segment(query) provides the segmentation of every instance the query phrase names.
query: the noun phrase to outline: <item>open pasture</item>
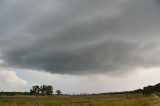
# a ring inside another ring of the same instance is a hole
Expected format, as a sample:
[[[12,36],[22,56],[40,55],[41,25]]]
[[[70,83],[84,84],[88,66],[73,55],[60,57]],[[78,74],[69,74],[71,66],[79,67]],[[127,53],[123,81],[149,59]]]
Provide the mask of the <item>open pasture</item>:
[[[9,97],[0,97],[0,106],[160,106],[160,105],[158,105],[159,100],[160,99],[153,96],[149,96],[137,95],[96,95],[92,96],[58,96],[42,97],[28,96],[24,97],[19,96]]]

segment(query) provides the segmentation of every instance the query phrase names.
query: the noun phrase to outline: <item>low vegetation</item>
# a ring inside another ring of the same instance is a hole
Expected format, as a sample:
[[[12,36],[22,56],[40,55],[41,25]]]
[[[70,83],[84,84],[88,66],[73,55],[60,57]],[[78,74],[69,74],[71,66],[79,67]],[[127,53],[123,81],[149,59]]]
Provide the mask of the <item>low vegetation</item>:
[[[157,103],[155,98],[152,96],[144,96],[139,94],[137,95],[100,95],[76,96],[42,96],[36,97],[38,96],[34,96],[18,97],[1,97],[0,100],[0,106],[153,106]]]

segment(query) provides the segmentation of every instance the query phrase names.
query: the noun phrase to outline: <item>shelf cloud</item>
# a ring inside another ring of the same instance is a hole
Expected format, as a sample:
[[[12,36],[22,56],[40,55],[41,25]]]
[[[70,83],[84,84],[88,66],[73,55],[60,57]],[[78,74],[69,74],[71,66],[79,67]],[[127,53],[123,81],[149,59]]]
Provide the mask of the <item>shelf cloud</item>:
[[[159,58],[160,48],[159,37],[160,31],[160,2],[157,0],[85,0],[39,0],[38,2],[31,0],[0,0],[0,15],[0,60],[3,60],[2,66],[26,69],[31,69],[45,71],[52,73],[65,74],[93,74],[113,72],[128,72],[135,68],[144,67],[158,67],[160,64],[160,56]]]

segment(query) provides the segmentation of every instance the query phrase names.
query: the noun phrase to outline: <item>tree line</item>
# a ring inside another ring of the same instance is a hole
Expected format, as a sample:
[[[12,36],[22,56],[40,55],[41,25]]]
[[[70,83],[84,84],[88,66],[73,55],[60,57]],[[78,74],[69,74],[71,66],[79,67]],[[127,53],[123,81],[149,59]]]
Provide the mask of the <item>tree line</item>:
[[[158,94],[159,96],[160,92],[160,83],[159,83],[155,85],[151,85],[144,87],[142,88],[144,89],[139,89],[131,91],[115,92],[101,93],[99,94],[102,95],[115,94],[135,94],[140,93],[144,95],[149,96],[153,94],[154,93]]]
[[[152,86],[152,85],[144,87],[143,90],[143,94],[146,95],[150,95],[154,93],[160,93],[160,83],[155,85]]]
[[[28,95],[43,96],[49,96],[53,95],[53,87],[50,85],[40,85],[42,86],[34,85],[36,86],[32,86],[30,90],[30,92],[5,92],[1,91],[0,94],[0,96],[8,96],[23,95]],[[158,94],[159,93],[160,95],[160,83],[159,83],[155,85],[151,85],[144,87],[142,88],[144,89],[139,89],[131,91],[115,92],[102,93],[96,94],[91,94],[94,95],[101,95],[116,94],[135,94],[140,93],[147,96],[152,95],[154,93]],[[59,95],[63,94],[62,93],[61,90],[56,90],[56,94]]]
[[[15,91],[11,92],[7,92],[1,91],[0,94],[0,96],[9,96],[22,95],[31,95],[30,92],[13,92]]]
[[[32,86],[32,88],[30,90],[30,94],[33,95],[40,96],[38,95],[45,96],[49,96],[53,95],[53,87],[50,85],[40,85],[42,86],[35,85],[37,86]],[[57,95],[60,95],[62,93],[60,92],[62,91],[58,90],[56,91]]]
[[[55,95],[54,93],[53,95],[53,87],[50,85],[40,85],[42,86],[34,85],[36,86],[32,86],[29,92],[13,92],[15,91],[11,92],[6,92],[2,91],[0,92],[0,96],[9,96],[24,95],[28,95],[43,96],[50,96]],[[61,90],[57,90],[55,91],[56,93],[56,95],[60,95],[62,94]]]

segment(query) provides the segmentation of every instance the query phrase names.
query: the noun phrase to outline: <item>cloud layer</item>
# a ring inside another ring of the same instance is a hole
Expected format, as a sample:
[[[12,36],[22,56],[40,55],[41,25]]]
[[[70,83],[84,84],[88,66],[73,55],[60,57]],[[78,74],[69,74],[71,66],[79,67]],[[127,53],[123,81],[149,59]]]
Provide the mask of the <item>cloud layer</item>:
[[[83,0],[79,1],[75,0],[69,0],[65,1],[59,0],[41,0],[38,2],[31,0],[7,0],[9,1],[2,0],[0,4],[2,5],[0,9],[0,38],[0,57],[3,61],[2,65],[19,68],[41,70],[53,73],[68,74],[82,74],[114,72],[126,72],[139,67],[158,67],[160,64],[159,52],[160,52],[159,36],[160,32],[159,30],[160,26],[160,5],[158,0],[99,0],[101,1],[93,0]]]

